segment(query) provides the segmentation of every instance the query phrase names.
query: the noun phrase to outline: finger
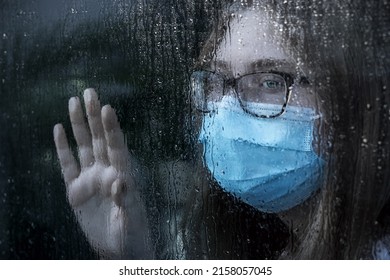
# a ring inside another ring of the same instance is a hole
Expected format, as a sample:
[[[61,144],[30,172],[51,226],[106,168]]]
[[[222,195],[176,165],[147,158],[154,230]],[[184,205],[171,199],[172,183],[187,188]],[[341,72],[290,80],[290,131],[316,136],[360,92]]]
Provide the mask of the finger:
[[[110,105],[107,105],[102,108],[102,118],[105,135],[107,144],[107,148],[108,158],[111,165],[119,171],[125,171],[126,169],[128,153],[127,147],[126,147],[124,135],[121,129],[114,110]]]
[[[108,163],[107,154],[106,141],[103,128],[101,117],[101,110],[100,103],[97,96],[96,92],[92,89],[88,89],[84,91],[84,98],[88,120],[88,121],[92,136],[92,141],[93,151],[94,157],[97,162],[101,162],[106,164]]]
[[[122,207],[123,205],[123,199],[125,187],[124,186],[124,182],[120,179],[116,179],[112,185],[111,190],[111,195],[114,202],[118,207]]]
[[[65,182],[67,186],[76,178],[77,178],[79,174],[79,170],[78,165],[69,147],[65,132],[63,126],[60,124],[55,125],[53,130],[54,140],[56,147],[57,153],[60,163],[64,177]]]
[[[82,169],[93,164],[94,158],[93,160],[92,142],[90,133],[86,124],[81,105],[79,98],[74,97],[69,100],[69,113],[72,126],[73,133],[77,143],[79,152],[80,164]]]

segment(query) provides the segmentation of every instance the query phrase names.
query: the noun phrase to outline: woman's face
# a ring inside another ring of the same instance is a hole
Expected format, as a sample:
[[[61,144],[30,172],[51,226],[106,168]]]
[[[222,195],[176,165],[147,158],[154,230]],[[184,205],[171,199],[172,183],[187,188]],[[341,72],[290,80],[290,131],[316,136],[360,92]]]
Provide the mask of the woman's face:
[[[213,176],[225,190],[236,195],[246,202],[262,211],[276,213],[288,210],[306,201],[321,185],[324,162],[318,153],[318,132],[321,116],[310,80],[298,66],[280,35],[279,26],[260,11],[246,11],[235,15],[231,21],[223,39],[217,48],[210,68],[195,72],[193,77],[194,97],[199,101],[197,105],[204,113],[199,139],[204,149],[204,161]]]
[[[287,105],[301,106],[311,108],[318,112],[316,98],[310,85],[311,81],[298,66],[294,58],[288,54],[293,53],[285,45],[281,37],[280,25],[272,20],[262,11],[245,11],[236,13],[230,23],[230,27],[221,43],[218,47],[213,62],[213,70],[235,78],[249,74],[259,72],[278,72],[287,74],[292,77],[293,81],[292,87],[290,93],[290,98]]]

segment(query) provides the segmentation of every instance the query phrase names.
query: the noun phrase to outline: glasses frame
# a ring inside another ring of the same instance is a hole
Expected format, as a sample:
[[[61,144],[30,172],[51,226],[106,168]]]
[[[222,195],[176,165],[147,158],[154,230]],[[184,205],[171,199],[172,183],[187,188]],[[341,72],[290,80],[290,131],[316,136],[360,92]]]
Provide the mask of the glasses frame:
[[[198,70],[194,71],[192,75],[199,72],[208,73],[221,77],[223,81],[222,95],[224,96],[227,88],[232,88],[239,102],[240,106],[244,112],[252,116],[259,118],[275,118],[281,116],[285,111],[291,95],[291,88],[293,84],[293,79],[291,75],[283,72],[273,71],[262,71],[250,73],[240,76],[236,78],[232,77],[228,78],[225,74],[219,72],[207,70]],[[279,75],[285,82],[286,87],[285,92],[285,101],[282,107],[280,112],[274,115],[260,115],[250,111],[245,108],[238,92],[238,81],[247,76],[254,75],[257,74],[270,74]]]

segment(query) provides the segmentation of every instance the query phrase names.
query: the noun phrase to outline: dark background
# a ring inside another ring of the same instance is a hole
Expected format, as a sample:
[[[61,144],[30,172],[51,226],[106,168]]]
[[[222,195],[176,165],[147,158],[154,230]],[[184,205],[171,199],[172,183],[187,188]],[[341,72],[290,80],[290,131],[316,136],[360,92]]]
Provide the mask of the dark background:
[[[147,164],[153,161],[187,157],[187,117],[189,111],[187,89],[188,74],[215,13],[219,8],[219,0],[206,4],[201,1],[91,1],[38,0],[34,1],[0,1],[0,216],[0,259],[87,259],[99,257],[91,249],[82,233],[66,200],[65,188],[56,155],[51,129],[58,122],[64,123],[66,131],[71,131],[67,114],[68,99],[75,95],[81,96],[84,88],[93,87],[101,94],[102,103],[110,103],[117,111],[122,128],[126,131],[130,149]]]
[[[154,173],[153,167],[164,161],[192,159],[193,155],[191,147],[191,105],[189,101],[188,79],[202,46],[225,1],[221,0],[35,0],[1,0],[0,5],[0,259],[93,259],[99,257],[88,244],[66,200],[65,189],[55,151],[52,130],[56,123],[63,123],[67,132],[71,131],[67,109],[69,97],[80,96],[85,88],[94,87],[100,95],[102,104],[110,103],[116,110],[130,149],[137,158]],[[333,1],[312,1],[276,1],[276,10],[287,15],[288,24],[298,24],[300,30],[307,32],[307,56],[317,74],[322,74],[329,106],[329,125],[333,126],[331,160],[324,214],[333,213],[325,218],[330,224],[329,234],[318,240],[328,252],[320,252],[310,258],[359,258],[362,254],[356,249],[369,244],[365,256],[371,256],[370,238],[378,239],[389,232],[389,203],[383,208],[388,197],[389,119],[389,18],[390,7],[387,1]],[[214,206],[222,216],[214,217],[214,211],[210,215],[210,220],[220,218],[219,227],[231,226],[214,238],[224,237],[237,247],[233,252],[223,252],[222,256],[239,258],[246,254],[238,251],[253,250],[253,256],[260,258],[275,250],[270,240],[284,248],[286,230],[278,222],[237,203],[230,196],[216,192]],[[261,245],[267,254],[259,256],[255,245],[245,235],[249,227],[250,234],[261,241],[259,230],[268,235],[268,240]],[[164,196],[153,195],[149,205],[158,218],[166,202]],[[339,65],[339,58],[333,50],[340,50],[344,64]],[[375,237],[372,232],[377,225],[382,227]],[[158,181],[153,187],[157,195],[160,190]],[[229,202],[221,205],[219,196]],[[73,148],[76,143],[68,137]]]

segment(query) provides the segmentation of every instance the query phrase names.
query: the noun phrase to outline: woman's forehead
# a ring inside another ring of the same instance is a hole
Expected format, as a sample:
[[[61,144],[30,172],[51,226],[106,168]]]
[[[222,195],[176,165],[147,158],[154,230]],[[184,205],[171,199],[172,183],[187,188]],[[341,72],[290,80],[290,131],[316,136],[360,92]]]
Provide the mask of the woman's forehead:
[[[291,62],[291,59],[287,56],[282,44],[282,39],[277,29],[278,25],[273,21],[262,11],[243,11],[235,14],[230,23],[227,31],[217,50],[215,59],[233,68],[233,72],[239,72],[252,65],[256,62],[267,61],[276,61]]]

